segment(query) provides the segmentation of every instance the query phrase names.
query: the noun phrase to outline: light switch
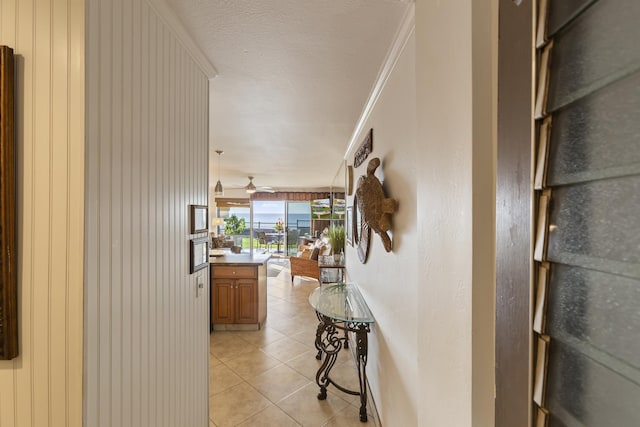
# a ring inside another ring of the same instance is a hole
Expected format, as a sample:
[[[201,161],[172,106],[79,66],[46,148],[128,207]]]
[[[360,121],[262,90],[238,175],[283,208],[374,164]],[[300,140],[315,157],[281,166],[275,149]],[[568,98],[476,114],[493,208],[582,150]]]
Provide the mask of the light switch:
[[[204,286],[204,281],[202,276],[198,276],[197,278],[196,276],[196,297],[199,297],[202,292],[203,292]]]

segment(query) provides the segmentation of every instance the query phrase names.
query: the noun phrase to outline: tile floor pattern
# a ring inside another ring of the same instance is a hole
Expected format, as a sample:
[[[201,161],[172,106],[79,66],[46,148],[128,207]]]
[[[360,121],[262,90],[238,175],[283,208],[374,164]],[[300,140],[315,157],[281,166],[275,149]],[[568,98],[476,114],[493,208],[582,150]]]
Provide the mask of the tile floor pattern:
[[[367,405],[370,420],[366,423],[359,422],[359,397],[346,394],[329,385],[327,400],[321,401],[316,398],[319,388],[315,382],[315,375],[321,362],[315,359],[316,351],[314,344],[317,321],[314,311],[308,303],[308,296],[318,285],[318,281],[296,277],[292,287],[288,260],[275,258],[270,261],[269,269],[280,269],[278,276],[268,278],[268,311],[266,324],[260,331],[240,332],[213,332],[210,336],[210,427],[243,426],[251,427],[320,426],[342,427],[357,426],[379,427],[379,423],[373,413],[371,403]],[[332,379],[352,390],[358,390],[357,370],[350,350],[343,350],[332,372]]]

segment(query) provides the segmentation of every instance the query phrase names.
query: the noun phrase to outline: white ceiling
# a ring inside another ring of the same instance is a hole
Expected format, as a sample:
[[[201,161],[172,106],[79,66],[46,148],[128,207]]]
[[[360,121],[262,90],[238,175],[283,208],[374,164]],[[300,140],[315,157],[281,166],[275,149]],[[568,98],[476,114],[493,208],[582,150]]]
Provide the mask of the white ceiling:
[[[247,175],[253,175],[255,186],[270,186],[282,190],[298,190],[328,187],[337,172],[358,120],[410,1],[405,0],[165,0],[219,74],[211,82],[210,121],[210,180],[212,186],[218,177],[218,160],[214,150],[220,149],[225,151],[220,160],[220,177],[227,196],[229,189],[248,184]]]

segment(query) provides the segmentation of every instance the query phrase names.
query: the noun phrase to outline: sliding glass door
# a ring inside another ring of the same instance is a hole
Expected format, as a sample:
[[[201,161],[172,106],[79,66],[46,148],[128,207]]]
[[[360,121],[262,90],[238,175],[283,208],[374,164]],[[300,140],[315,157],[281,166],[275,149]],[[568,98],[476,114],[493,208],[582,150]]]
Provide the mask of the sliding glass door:
[[[253,245],[254,251],[261,252],[282,253],[284,248],[285,228],[285,201],[264,201],[256,200],[252,202],[253,214]]]
[[[309,201],[256,200],[254,200],[251,207],[252,211],[251,217],[252,221],[251,225],[252,247],[255,252],[260,253],[268,252],[288,256],[297,255],[299,237],[310,234],[311,228],[311,207]]]
[[[310,232],[311,220],[311,209],[309,201],[288,201],[286,205],[286,225],[287,229],[286,238],[286,255],[291,256],[297,255],[298,249],[298,238]]]

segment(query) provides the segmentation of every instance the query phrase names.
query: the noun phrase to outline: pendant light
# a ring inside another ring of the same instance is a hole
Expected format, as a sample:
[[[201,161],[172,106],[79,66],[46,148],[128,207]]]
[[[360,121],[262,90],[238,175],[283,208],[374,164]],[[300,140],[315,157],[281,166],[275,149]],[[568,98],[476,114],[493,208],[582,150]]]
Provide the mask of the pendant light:
[[[217,196],[221,196],[225,193],[224,192],[220,179],[220,157],[223,152],[222,150],[215,150],[215,151],[218,155],[218,179],[214,189],[214,195]]]

